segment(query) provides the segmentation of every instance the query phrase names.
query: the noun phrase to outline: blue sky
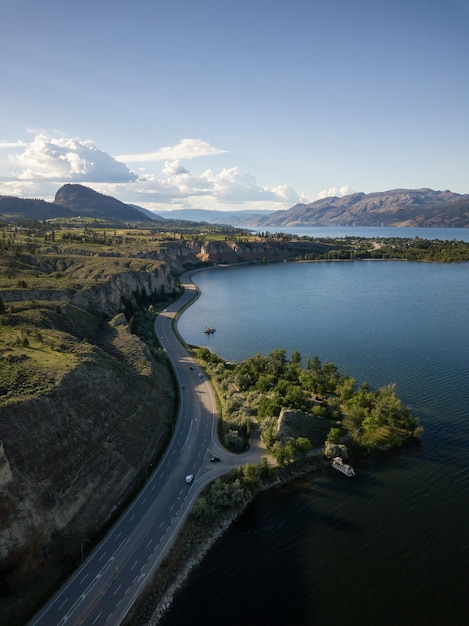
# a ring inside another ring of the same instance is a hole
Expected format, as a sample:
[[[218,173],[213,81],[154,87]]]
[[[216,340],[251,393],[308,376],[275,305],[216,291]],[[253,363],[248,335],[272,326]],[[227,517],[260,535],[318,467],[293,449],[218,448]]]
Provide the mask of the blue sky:
[[[427,187],[469,194],[469,3],[465,0],[194,0],[190,1],[123,0],[0,0],[0,194],[52,199],[57,189],[66,182],[76,182],[154,210],[197,208],[229,210],[281,209],[329,195]]]

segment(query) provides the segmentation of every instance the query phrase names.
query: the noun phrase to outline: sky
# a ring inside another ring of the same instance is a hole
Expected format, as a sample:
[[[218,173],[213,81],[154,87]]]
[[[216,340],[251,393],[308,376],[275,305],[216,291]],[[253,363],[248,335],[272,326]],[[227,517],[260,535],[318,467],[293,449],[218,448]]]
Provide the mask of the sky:
[[[0,194],[51,200],[64,183],[77,183],[155,211],[195,208],[217,210],[278,210],[332,195],[425,187],[469,194],[469,1],[463,0],[167,0],[0,0]]]

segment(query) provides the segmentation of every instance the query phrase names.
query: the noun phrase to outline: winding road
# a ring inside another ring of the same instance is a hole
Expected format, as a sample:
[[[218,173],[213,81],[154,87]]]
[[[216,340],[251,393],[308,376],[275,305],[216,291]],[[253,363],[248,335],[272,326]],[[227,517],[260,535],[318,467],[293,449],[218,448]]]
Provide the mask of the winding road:
[[[174,433],[160,464],[148,478],[144,488],[102,541],[90,554],[79,568],[30,622],[30,626],[54,626],[71,625],[102,626],[106,624],[113,626],[120,624],[168,552],[186,516],[200,491],[218,476],[245,462],[259,462],[264,451],[258,447],[243,455],[229,454],[218,442],[216,434],[217,418],[216,400],[211,385],[173,332],[173,318],[196,297],[197,291],[187,272],[181,278],[185,293],[157,317],[154,327],[161,346],[166,350],[173,367],[179,389],[180,404]],[[185,477],[191,473],[194,477],[193,483],[186,484]],[[209,462],[214,455],[220,458],[220,463]]]

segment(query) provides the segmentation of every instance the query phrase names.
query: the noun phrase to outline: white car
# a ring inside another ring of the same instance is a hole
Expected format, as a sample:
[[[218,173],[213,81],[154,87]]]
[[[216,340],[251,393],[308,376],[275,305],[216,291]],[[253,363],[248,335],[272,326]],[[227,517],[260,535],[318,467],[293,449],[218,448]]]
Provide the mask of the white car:
[[[190,475],[187,475],[185,479],[185,482],[188,484],[192,483],[194,479],[194,477],[191,473]]]

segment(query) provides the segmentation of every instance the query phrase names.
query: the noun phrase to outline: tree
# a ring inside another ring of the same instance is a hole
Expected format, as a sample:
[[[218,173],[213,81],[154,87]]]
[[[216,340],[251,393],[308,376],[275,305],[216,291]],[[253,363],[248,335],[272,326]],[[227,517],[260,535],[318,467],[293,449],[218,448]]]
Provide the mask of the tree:
[[[348,450],[346,446],[342,444],[337,444],[326,441],[324,451],[324,455],[328,458],[333,458],[339,456],[344,459],[348,458]]]
[[[286,357],[286,353],[285,349],[276,349],[270,352],[268,360],[268,370],[273,376],[275,380],[277,380],[284,375],[285,369],[287,362]]]
[[[130,319],[128,324],[129,330],[131,334],[137,334],[137,323],[135,318],[136,317],[132,315]]]
[[[306,457],[311,450],[312,447],[311,442],[308,438],[304,437],[298,437],[295,441],[295,446],[297,453],[304,457]]]
[[[340,439],[341,432],[340,428],[331,428],[329,431],[327,438],[327,441],[334,444],[339,443]]]

